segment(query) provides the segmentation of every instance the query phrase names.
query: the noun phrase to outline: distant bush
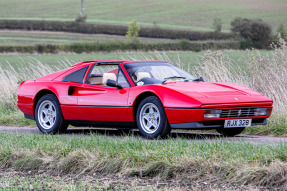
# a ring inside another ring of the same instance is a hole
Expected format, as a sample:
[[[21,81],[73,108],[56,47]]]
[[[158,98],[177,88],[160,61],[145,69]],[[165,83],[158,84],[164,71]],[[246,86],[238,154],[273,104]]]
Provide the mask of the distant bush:
[[[268,42],[272,36],[272,30],[271,26],[260,19],[255,19],[239,18],[235,18],[231,23],[231,31],[241,36],[246,39],[250,39],[253,43],[254,45],[259,46],[256,48],[265,48],[269,45]]]
[[[83,16],[79,15],[75,20],[75,22],[86,22],[87,16],[85,15]]]
[[[134,21],[128,23],[128,30],[126,36],[130,38],[136,39],[139,35],[140,27],[137,23],[135,19]]]
[[[127,32],[128,27],[124,25],[100,24],[80,22],[73,22],[51,21],[40,21],[18,20],[0,20],[0,29],[6,29],[29,30],[41,30],[54,31],[73,32],[77,33],[98,34],[103,34],[118,35],[125,36]],[[226,40],[234,38],[235,35],[230,33],[218,33],[212,32],[194,31],[174,29],[161,28],[157,27],[141,27],[139,34],[140,37],[159,38],[177,39],[198,40]]]
[[[213,19],[213,28],[216,33],[217,33],[221,32],[223,21],[222,23],[221,17],[217,17]]]
[[[287,31],[284,24],[280,24],[280,25],[277,30],[277,33],[281,35],[281,36],[285,38],[286,36],[287,38]]]

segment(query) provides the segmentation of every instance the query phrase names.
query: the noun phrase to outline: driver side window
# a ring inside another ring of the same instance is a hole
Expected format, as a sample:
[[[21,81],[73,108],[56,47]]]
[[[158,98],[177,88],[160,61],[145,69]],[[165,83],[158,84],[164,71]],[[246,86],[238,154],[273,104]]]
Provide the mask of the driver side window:
[[[106,85],[106,83],[107,79],[111,79],[116,81],[116,75],[118,71],[118,65],[107,65],[95,64],[88,75],[87,79],[85,83],[93,85]]]
[[[114,64],[116,65],[95,64],[91,69],[88,75],[85,83],[88,84],[102,86],[107,86],[107,81],[109,80],[113,80],[118,84],[122,86],[123,88],[130,87],[130,85],[121,70],[119,70],[118,65]]]

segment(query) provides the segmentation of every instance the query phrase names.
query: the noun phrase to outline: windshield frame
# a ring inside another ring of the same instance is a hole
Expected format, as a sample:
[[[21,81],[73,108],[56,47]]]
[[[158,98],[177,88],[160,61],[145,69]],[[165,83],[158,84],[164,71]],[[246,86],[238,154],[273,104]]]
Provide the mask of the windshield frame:
[[[165,61],[131,61],[129,62],[125,62],[121,64],[123,67],[125,71],[127,76],[129,77],[132,82],[134,86],[138,86],[137,83],[138,82],[135,82],[131,75],[132,74],[131,72],[133,71],[129,71],[129,70],[134,67],[130,67],[133,65],[142,65],[143,68],[147,66],[147,64],[152,66],[153,65],[159,65],[161,64],[165,66],[169,66],[172,67],[176,72],[180,71],[179,72],[185,75],[182,75],[187,78],[182,80],[189,80],[191,81],[196,79],[197,78],[193,76],[184,70],[174,65],[169,62]],[[163,82],[163,81],[161,82],[155,84],[162,84]],[[165,83],[167,83],[166,81]]]

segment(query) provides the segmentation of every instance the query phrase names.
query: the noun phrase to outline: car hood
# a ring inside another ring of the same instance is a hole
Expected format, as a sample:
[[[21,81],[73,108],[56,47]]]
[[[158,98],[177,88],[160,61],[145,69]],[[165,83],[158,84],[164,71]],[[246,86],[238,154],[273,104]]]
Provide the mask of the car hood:
[[[194,99],[195,99],[203,104],[233,104],[238,103],[271,102],[272,105],[272,100],[265,96],[257,92],[245,87],[236,84],[228,83],[217,83],[201,82],[179,81],[177,82],[173,82],[161,84],[167,88],[172,89],[176,91],[186,95]]]

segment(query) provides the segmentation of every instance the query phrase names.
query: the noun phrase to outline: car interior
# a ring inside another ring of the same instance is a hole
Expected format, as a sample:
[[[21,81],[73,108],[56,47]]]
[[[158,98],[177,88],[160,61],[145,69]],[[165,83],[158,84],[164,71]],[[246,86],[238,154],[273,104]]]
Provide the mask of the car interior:
[[[116,81],[117,80],[117,76],[118,68],[114,68],[113,66],[117,67],[117,64],[111,63],[106,63],[102,64],[94,65],[94,66],[88,77],[86,81],[87,84],[96,85],[106,85],[108,79]]]
[[[91,74],[87,81],[88,84],[95,85],[106,85],[108,79],[116,81],[117,79],[117,78],[116,74],[112,73],[105,73],[101,74]]]

